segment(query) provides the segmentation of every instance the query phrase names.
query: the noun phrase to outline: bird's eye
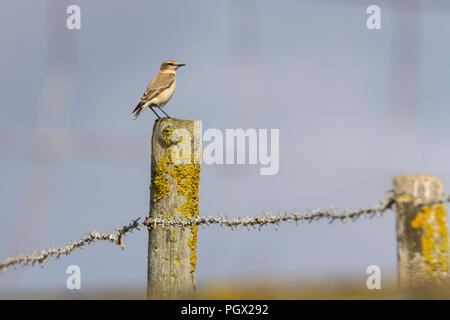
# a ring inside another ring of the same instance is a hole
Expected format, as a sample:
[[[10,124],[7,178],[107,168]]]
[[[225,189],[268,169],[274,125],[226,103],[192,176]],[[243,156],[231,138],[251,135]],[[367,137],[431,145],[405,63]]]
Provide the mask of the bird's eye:
[[[175,64],[171,63],[168,63],[168,65],[173,66]]]

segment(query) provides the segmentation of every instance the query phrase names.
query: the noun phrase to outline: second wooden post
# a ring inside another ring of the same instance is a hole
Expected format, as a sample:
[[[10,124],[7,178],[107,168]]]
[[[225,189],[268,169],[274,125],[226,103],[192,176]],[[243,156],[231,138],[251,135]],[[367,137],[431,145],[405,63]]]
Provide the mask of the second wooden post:
[[[185,219],[198,217],[199,211],[198,203],[199,199],[198,193],[200,173],[201,153],[201,135],[200,122],[196,121],[167,118],[156,120],[153,130],[151,166],[150,205],[150,217],[166,219]],[[188,298],[194,296],[196,289],[196,282],[195,275],[198,225],[185,228],[172,226],[158,226],[149,229],[148,264],[148,285],[147,294],[150,299]]]
[[[448,260],[448,245],[447,222],[445,207],[444,203],[439,203],[431,205],[419,205],[423,203],[443,198],[443,185],[439,178],[423,174],[405,175],[394,178],[397,218],[398,265],[399,285],[404,288],[419,286],[427,284],[442,284],[447,282],[449,261]]]

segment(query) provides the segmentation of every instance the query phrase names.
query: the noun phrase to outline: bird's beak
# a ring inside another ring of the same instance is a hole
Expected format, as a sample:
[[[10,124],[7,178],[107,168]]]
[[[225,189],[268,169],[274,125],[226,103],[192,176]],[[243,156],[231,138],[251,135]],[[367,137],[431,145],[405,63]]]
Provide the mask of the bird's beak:
[[[186,64],[180,64],[182,63],[176,65],[179,67],[186,66]]]

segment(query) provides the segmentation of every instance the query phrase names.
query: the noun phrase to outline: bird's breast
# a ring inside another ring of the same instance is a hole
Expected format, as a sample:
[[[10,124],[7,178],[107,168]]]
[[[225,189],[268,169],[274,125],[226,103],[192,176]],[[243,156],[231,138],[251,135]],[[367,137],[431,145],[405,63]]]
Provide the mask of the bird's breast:
[[[164,90],[161,94],[154,98],[152,102],[153,102],[160,107],[165,105],[171,98],[172,97],[176,87],[176,79],[168,89]]]

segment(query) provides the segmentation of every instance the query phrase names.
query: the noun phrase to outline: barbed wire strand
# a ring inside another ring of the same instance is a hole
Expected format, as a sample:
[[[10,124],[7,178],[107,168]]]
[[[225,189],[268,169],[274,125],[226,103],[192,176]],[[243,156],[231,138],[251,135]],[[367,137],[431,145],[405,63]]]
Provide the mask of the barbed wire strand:
[[[371,218],[389,209],[394,203],[394,199],[389,199],[378,206],[364,207],[360,209],[352,211],[347,208],[339,212],[334,206],[324,210],[317,209],[313,210],[308,210],[302,213],[297,212],[296,208],[293,212],[281,212],[280,210],[276,216],[271,212],[263,212],[261,217],[257,215],[251,219],[248,215],[244,218],[231,218],[221,214],[217,217],[208,216],[196,218],[185,218],[187,219],[172,218],[169,220],[163,218],[149,217],[142,223],[151,229],[157,226],[174,226],[187,227],[196,225],[200,226],[217,224],[222,227],[229,227],[232,229],[237,229],[241,227],[245,227],[250,231],[250,227],[260,229],[265,226],[273,224],[276,230],[279,224],[285,222],[308,222],[317,221],[323,219],[328,219],[330,223],[336,220],[344,222],[348,220],[355,220],[364,216]]]
[[[262,227],[272,225],[277,229],[280,223],[289,222],[310,222],[326,219],[331,223],[337,220],[343,222],[350,221],[355,221],[361,218],[371,218],[381,215],[392,207],[397,201],[393,198],[388,198],[377,206],[362,207],[356,210],[345,209],[341,211],[333,207],[323,210],[318,209],[305,211],[301,214],[295,210],[289,213],[279,211],[277,215],[274,215],[270,212],[263,212],[262,216],[250,217],[248,215],[244,218],[230,218],[221,214],[217,217],[207,216],[203,217],[182,219],[172,218],[170,220],[160,217],[147,217],[143,222],[139,222],[140,218],[135,219],[127,225],[120,228],[116,228],[116,233],[88,232],[76,242],[70,241],[66,246],[57,248],[50,248],[28,254],[20,254],[15,257],[8,257],[4,262],[0,262],[0,271],[5,271],[10,267],[33,265],[37,263],[41,265],[49,258],[53,256],[58,259],[61,255],[68,255],[77,249],[80,249],[92,243],[102,241],[106,241],[119,246],[123,249],[125,247],[122,240],[125,235],[143,227],[151,229],[161,226],[181,227],[218,225],[222,227],[229,227],[233,230],[245,227],[249,230],[251,228],[261,230]],[[450,202],[450,195],[429,201],[418,201],[414,203],[417,206],[432,205],[442,203]]]
[[[20,265],[24,266],[31,265],[38,263],[42,265],[47,259],[53,256],[58,258],[62,255],[69,255],[76,249],[80,249],[94,242],[103,241],[107,241],[111,243],[116,244],[122,248],[124,248],[122,237],[126,234],[131,232],[143,225],[139,223],[140,218],[139,218],[132,221],[129,225],[125,226],[120,229],[116,229],[116,233],[112,233],[108,234],[100,232],[88,232],[76,242],[71,241],[70,240],[66,246],[57,248],[50,248],[42,250],[38,253],[34,252],[31,254],[20,254],[13,258],[9,257],[5,261],[0,263],[0,271],[4,272],[9,267]]]
[[[300,213],[295,210],[291,213],[279,211],[277,215],[273,215],[272,212],[263,213],[261,217],[257,215],[253,218],[248,217],[248,215],[244,218],[230,218],[221,214],[217,217],[207,216],[193,219],[191,218],[181,219],[177,218],[165,219],[166,218],[147,217],[143,224],[149,228],[154,228],[157,226],[174,226],[187,227],[197,225],[201,226],[217,224],[222,227],[229,227],[232,229],[236,229],[240,227],[246,227],[249,231],[251,227],[260,229],[264,226],[273,224],[276,230],[278,226],[282,222],[311,222],[325,219],[332,223],[337,220],[343,222],[350,220],[354,221],[365,217],[372,218],[378,215],[381,215],[395,204],[396,200],[393,198],[389,198],[377,206],[362,207],[356,210],[345,209],[340,211],[334,207],[323,210],[318,209],[310,210]],[[427,201],[415,201],[413,205],[418,206],[432,205],[441,203],[450,202],[450,194],[448,196]]]

